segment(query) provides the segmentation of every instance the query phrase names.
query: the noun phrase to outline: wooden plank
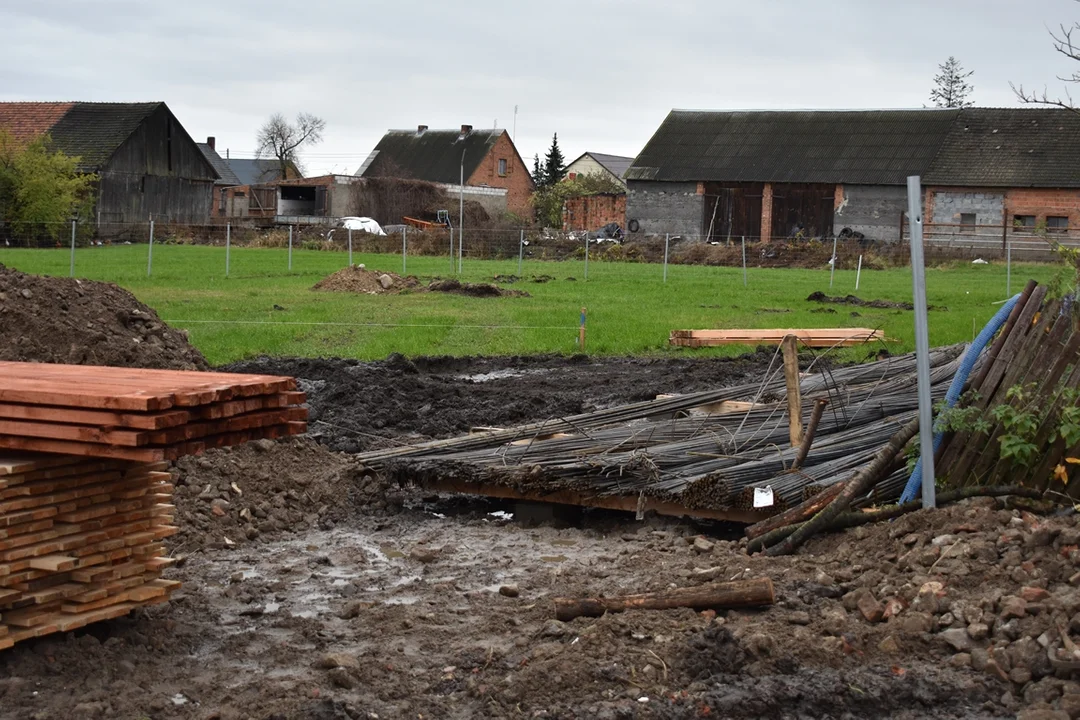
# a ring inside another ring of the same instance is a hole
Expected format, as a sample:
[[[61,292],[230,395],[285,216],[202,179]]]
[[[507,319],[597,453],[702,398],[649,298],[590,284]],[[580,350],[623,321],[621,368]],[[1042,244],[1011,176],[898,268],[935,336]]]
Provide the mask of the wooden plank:
[[[61,555],[48,555],[33,558],[30,562],[30,567],[33,569],[54,572],[63,572],[74,569],[78,563],[78,559],[73,557]]]
[[[799,329],[777,330],[682,330],[672,331],[669,340],[670,345],[690,347],[709,347],[733,344],[780,344],[786,335],[795,335],[801,343],[809,347],[845,347],[863,344],[867,342],[886,339],[881,331],[862,328],[843,329]]]

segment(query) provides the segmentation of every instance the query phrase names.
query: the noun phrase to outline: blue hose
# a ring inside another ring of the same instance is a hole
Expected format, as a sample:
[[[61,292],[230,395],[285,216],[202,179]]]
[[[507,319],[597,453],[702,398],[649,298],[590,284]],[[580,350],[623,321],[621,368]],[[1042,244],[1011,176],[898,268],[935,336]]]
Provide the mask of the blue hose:
[[[956,405],[971,372],[979,356],[986,346],[1006,322],[1009,315],[1018,302],[1021,295],[1017,294],[1004,304],[968,347],[947,392],[945,400],[946,409],[950,409]],[[920,461],[912,473],[900,499],[901,504],[914,500],[920,492],[922,483],[922,465]],[[939,450],[944,437],[945,431],[935,427],[933,447],[935,453]]]

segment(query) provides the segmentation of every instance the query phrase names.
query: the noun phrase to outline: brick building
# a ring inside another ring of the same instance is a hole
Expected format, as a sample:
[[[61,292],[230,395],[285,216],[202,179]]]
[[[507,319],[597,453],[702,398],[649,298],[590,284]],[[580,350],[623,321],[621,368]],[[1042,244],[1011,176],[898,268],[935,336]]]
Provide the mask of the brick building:
[[[530,197],[535,188],[531,175],[507,132],[501,129],[477,130],[469,125],[462,125],[460,130],[432,130],[421,124],[416,130],[391,130],[382,139],[355,175],[363,177],[387,177],[422,180],[442,185],[448,192],[457,193],[463,176],[467,199],[482,199],[489,211],[500,209],[525,217],[530,211]]]
[[[564,202],[563,213],[563,231],[595,231],[613,222],[625,229],[626,193],[603,193],[569,198]]]
[[[1039,230],[1080,235],[1080,115],[1063,110],[1039,108],[993,109],[992,108],[844,111],[671,112],[626,173],[628,183],[627,222],[630,233],[678,233],[713,241],[741,237],[764,240],[855,233],[877,241],[901,239],[906,207],[906,177],[922,176],[927,232],[936,236],[1030,235]]]

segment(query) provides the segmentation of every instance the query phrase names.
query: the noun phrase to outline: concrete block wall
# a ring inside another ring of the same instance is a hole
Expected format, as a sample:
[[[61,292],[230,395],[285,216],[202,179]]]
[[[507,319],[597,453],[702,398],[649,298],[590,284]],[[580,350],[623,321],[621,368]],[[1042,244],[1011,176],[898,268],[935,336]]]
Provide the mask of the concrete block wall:
[[[961,224],[961,214],[976,214],[976,225],[1002,225],[1005,197],[1005,193],[999,190],[964,189],[949,188],[933,190],[931,222],[936,225]]]
[[[899,239],[901,215],[907,208],[907,195],[906,188],[901,186],[842,185],[837,187],[833,230],[838,234],[845,228],[861,233],[870,240],[881,242],[894,242]]]
[[[626,216],[627,227],[635,218],[640,226],[637,236],[671,233],[696,237],[701,235],[704,213],[704,196],[697,182],[676,183],[632,180],[627,183]]]

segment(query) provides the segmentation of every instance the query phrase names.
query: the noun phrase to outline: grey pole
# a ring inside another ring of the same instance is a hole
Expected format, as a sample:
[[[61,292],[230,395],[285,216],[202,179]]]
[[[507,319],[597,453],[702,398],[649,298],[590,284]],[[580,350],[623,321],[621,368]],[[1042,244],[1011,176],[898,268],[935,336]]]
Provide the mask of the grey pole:
[[[670,235],[669,233],[665,235],[664,265],[663,266],[663,282],[666,283],[667,279],[668,269],[669,249]]]
[[[292,270],[292,260],[293,238],[293,227],[291,224],[289,227],[288,244],[288,270]]]
[[[519,246],[519,253],[518,270],[517,275],[520,277],[522,273],[523,253],[524,235],[524,229],[520,229]]]
[[[347,232],[348,254],[348,263],[351,268],[353,264],[352,231],[350,227]]]
[[[154,222],[151,215],[149,230],[148,262],[147,269],[147,277],[150,277],[152,272],[152,253],[154,233]]]
[[[743,271],[744,281],[744,287],[748,286],[747,285],[747,274],[746,255],[745,236],[741,236],[742,256]]]
[[[837,250],[837,242],[838,238],[834,236],[834,241],[831,261],[830,284],[830,288],[834,287],[833,286],[837,256],[836,252]]]
[[[406,261],[407,254],[406,233],[406,229],[404,226],[402,229],[402,250],[403,272],[403,276],[407,274],[407,259]]]
[[[231,240],[231,223],[227,223],[226,228],[226,253],[225,272],[225,276],[228,277],[230,272],[230,262]]]
[[[75,271],[75,258],[76,236],[76,225],[77,221],[73,219],[72,221],[71,238],[70,265],[69,277],[74,277]]]
[[[451,272],[453,272],[455,263],[454,260],[454,230],[451,226],[450,231],[450,237],[449,241],[450,245],[450,260]]]
[[[921,184],[919,176],[909,176],[908,181],[908,195],[910,235],[910,249],[913,277],[914,310],[919,411],[920,446],[922,470],[922,499],[924,508],[936,507],[936,494],[934,460],[932,403],[930,389],[929,348],[925,272],[923,256],[923,220],[921,208]]]
[[[589,240],[588,233],[586,230],[585,235],[585,251],[584,274],[584,280],[587,281],[588,279],[589,249]]]
[[[856,277],[855,286],[855,290],[858,291],[860,282],[861,274],[861,268],[863,257],[864,256],[860,255],[858,261],[857,273]]]
[[[1011,297],[1011,241],[1007,239],[1006,242],[1007,270],[1007,287],[1006,298]]]

